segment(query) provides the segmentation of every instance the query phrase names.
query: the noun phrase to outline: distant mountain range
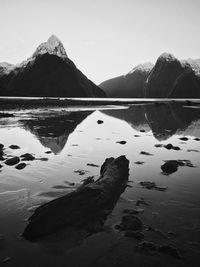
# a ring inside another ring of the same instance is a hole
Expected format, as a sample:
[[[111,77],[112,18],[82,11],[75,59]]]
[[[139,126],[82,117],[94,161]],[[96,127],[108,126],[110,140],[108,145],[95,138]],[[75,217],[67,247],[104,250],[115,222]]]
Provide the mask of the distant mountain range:
[[[155,65],[148,63],[142,64],[137,66],[131,71],[128,74],[121,76],[105,81],[99,85],[105,92],[108,97],[114,97],[147,98],[200,98],[200,59],[194,60],[190,59],[181,61],[176,58],[171,54],[163,53],[157,60]]]
[[[155,64],[149,63],[141,64],[133,68],[129,73],[103,82],[98,86],[88,79],[75,65],[69,58],[60,40],[53,34],[47,41],[39,45],[36,50],[30,58],[20,64],[14,65],[4,62],[0,64],[0,96],[22,96],[57,97],[97,97],[142,98],[200,98],[200,59],[195,60],[189,59],[180,61],[171,54],[163,53],[157,60]]]
[[[56,36],[52,35],[47,42],[41,43],[30,58],[17,65],[13,65],[8,63],[0,63],[0,96],[28,96],[61,97],[105,97],[105,93],[82,73],[68,57],[62,43]]]

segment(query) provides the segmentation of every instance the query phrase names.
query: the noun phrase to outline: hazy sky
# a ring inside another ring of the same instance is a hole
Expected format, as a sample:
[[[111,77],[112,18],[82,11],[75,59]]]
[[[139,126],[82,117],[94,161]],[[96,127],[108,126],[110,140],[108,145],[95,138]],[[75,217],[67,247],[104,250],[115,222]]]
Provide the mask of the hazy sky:
[[[42,42],[46,41],[51,34],[55,34],[63,43],[67,53],[81,71],[97,84],[109,78],[124,74],[130,71],[136,65],[148,61],[154,62],[159,55],[164,52],[171,52],[180,59],[187,58],[200,58],[200,0],[0,0],[0,62],[18,63],[31,56],[38,45]]]

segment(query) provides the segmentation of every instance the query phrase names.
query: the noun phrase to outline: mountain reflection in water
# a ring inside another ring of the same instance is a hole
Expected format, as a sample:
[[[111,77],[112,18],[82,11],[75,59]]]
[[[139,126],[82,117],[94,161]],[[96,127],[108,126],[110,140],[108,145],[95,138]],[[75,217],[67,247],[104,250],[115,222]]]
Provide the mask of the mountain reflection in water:
[[[107,115],[124,121],[131,125],[132,128],[138,131],[145,130],[145,132],[152,131],[153,135],[157,140],[162,141],[166,140],[175,134],[187,134],[199,137],[200,135],[200,115],[199,108],[188,107],[180,104],[168,104],[133,105],[126,109],[114,109],[102,110],[101,112]],[[35,135],[43,146],[49,148],[55,154],[60,153],[66,144],[69,136],[81,122],[87,118],[93,111],[79,111],[77,112],[70,112],[69,114],[59,115],[55,115],[51,117],[37,117],[22,121],[23,127]]]
[[[92,112],[88,111],[82,111],[80,112],[69,112],[68,114],[60,115],[55,115],[51,117],[33,118],[34,119],[23,120],[22,123],[23,127],[30,132],[35,135],[43,146],[48,148],[55,154],[56,154],[60,153],[65,146],[69,136],[75,129],[77,125],[78,125]]]

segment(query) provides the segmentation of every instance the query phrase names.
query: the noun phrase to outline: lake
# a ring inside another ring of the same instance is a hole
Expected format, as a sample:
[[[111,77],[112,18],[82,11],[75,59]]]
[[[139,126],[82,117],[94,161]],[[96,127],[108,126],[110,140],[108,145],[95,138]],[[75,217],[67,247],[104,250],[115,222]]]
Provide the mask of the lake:
[[[200,105],[194,105],[182,102],[157,103],[153,103],[68,107],[40,108],[8,110],[8,116],[0,118],[0,142],[3,146],[3,157],[1,161],[0,176],[0,266],[43,266],[142,266],[190,266],[198,266],[200,249],[200,123]],[[97,179],[100,173],[100,168],[107,157],[118,157],[124,154],[129,161],[129,181],[126,188],[105,223],[104,231],[85,237],[78,232],[72,233],[65,229],[35,242],[30,242],[22,238],[21,234],[27,225],[27,218],[31,216],[34,207],[64,195],[76,189],[86,177],[92,176]],[[144,236],[141,240],[125,236],[123,231],[119,231],[115,226],[120,223],[125,209],[141,209],[138,215],[144,226],[143,232]],[[5,160],[28,153],[34,155],[34,160],[22,161],[27,165],[22,169],[15,169],[16,165],[10,166],[5,164]],[[165,252],[141,249],[140,244],[145,241],[151,242],[157,246],[168,245],[176,249],[181,256],[178,260],[170,249]],[[168,171],[163,171],[163,166],[168,160],[179,162],[175,169]],[[152,182],[153,187],[141,182]]]

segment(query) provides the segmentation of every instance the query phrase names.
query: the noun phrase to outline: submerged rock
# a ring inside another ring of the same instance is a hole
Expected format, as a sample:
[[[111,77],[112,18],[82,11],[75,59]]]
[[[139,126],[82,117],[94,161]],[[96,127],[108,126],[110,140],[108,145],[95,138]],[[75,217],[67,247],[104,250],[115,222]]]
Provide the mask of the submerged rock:
[[[161,168],[163,172],[163,174],[164,174],[168,175],[173,173],[177,171],[179,166],[196,167],[188,160],[169,160],[165,162],[161,167]]]
[[[20,158],[16,156],[11,158],[10,158],[5,161],[5,164],[11,166],[16,164],[19,163],[20,159]]]
[[[118,142],[115,142],[123,145],[127,143],[126,141],[116,141]]]
[[[14,167],[19,170],[26,168],[24,167],[26,167],[26,163],[20,163]]]
[[[148,152],[142,151],[139,153],[142,155],[152,156],[154,155]]]
[[[32,154],[28,153],[26,153],[20,156],[22,159],[22,161],[31,161],[35,159],[35,158]]]
[[[137,161],[135,162],[134,163],[134,164],[141,165],[142,165],[146,162],[141,161]]]
[[[17,145],[10,145],[9,148],[14,149],[19,149],[21,148]]]

